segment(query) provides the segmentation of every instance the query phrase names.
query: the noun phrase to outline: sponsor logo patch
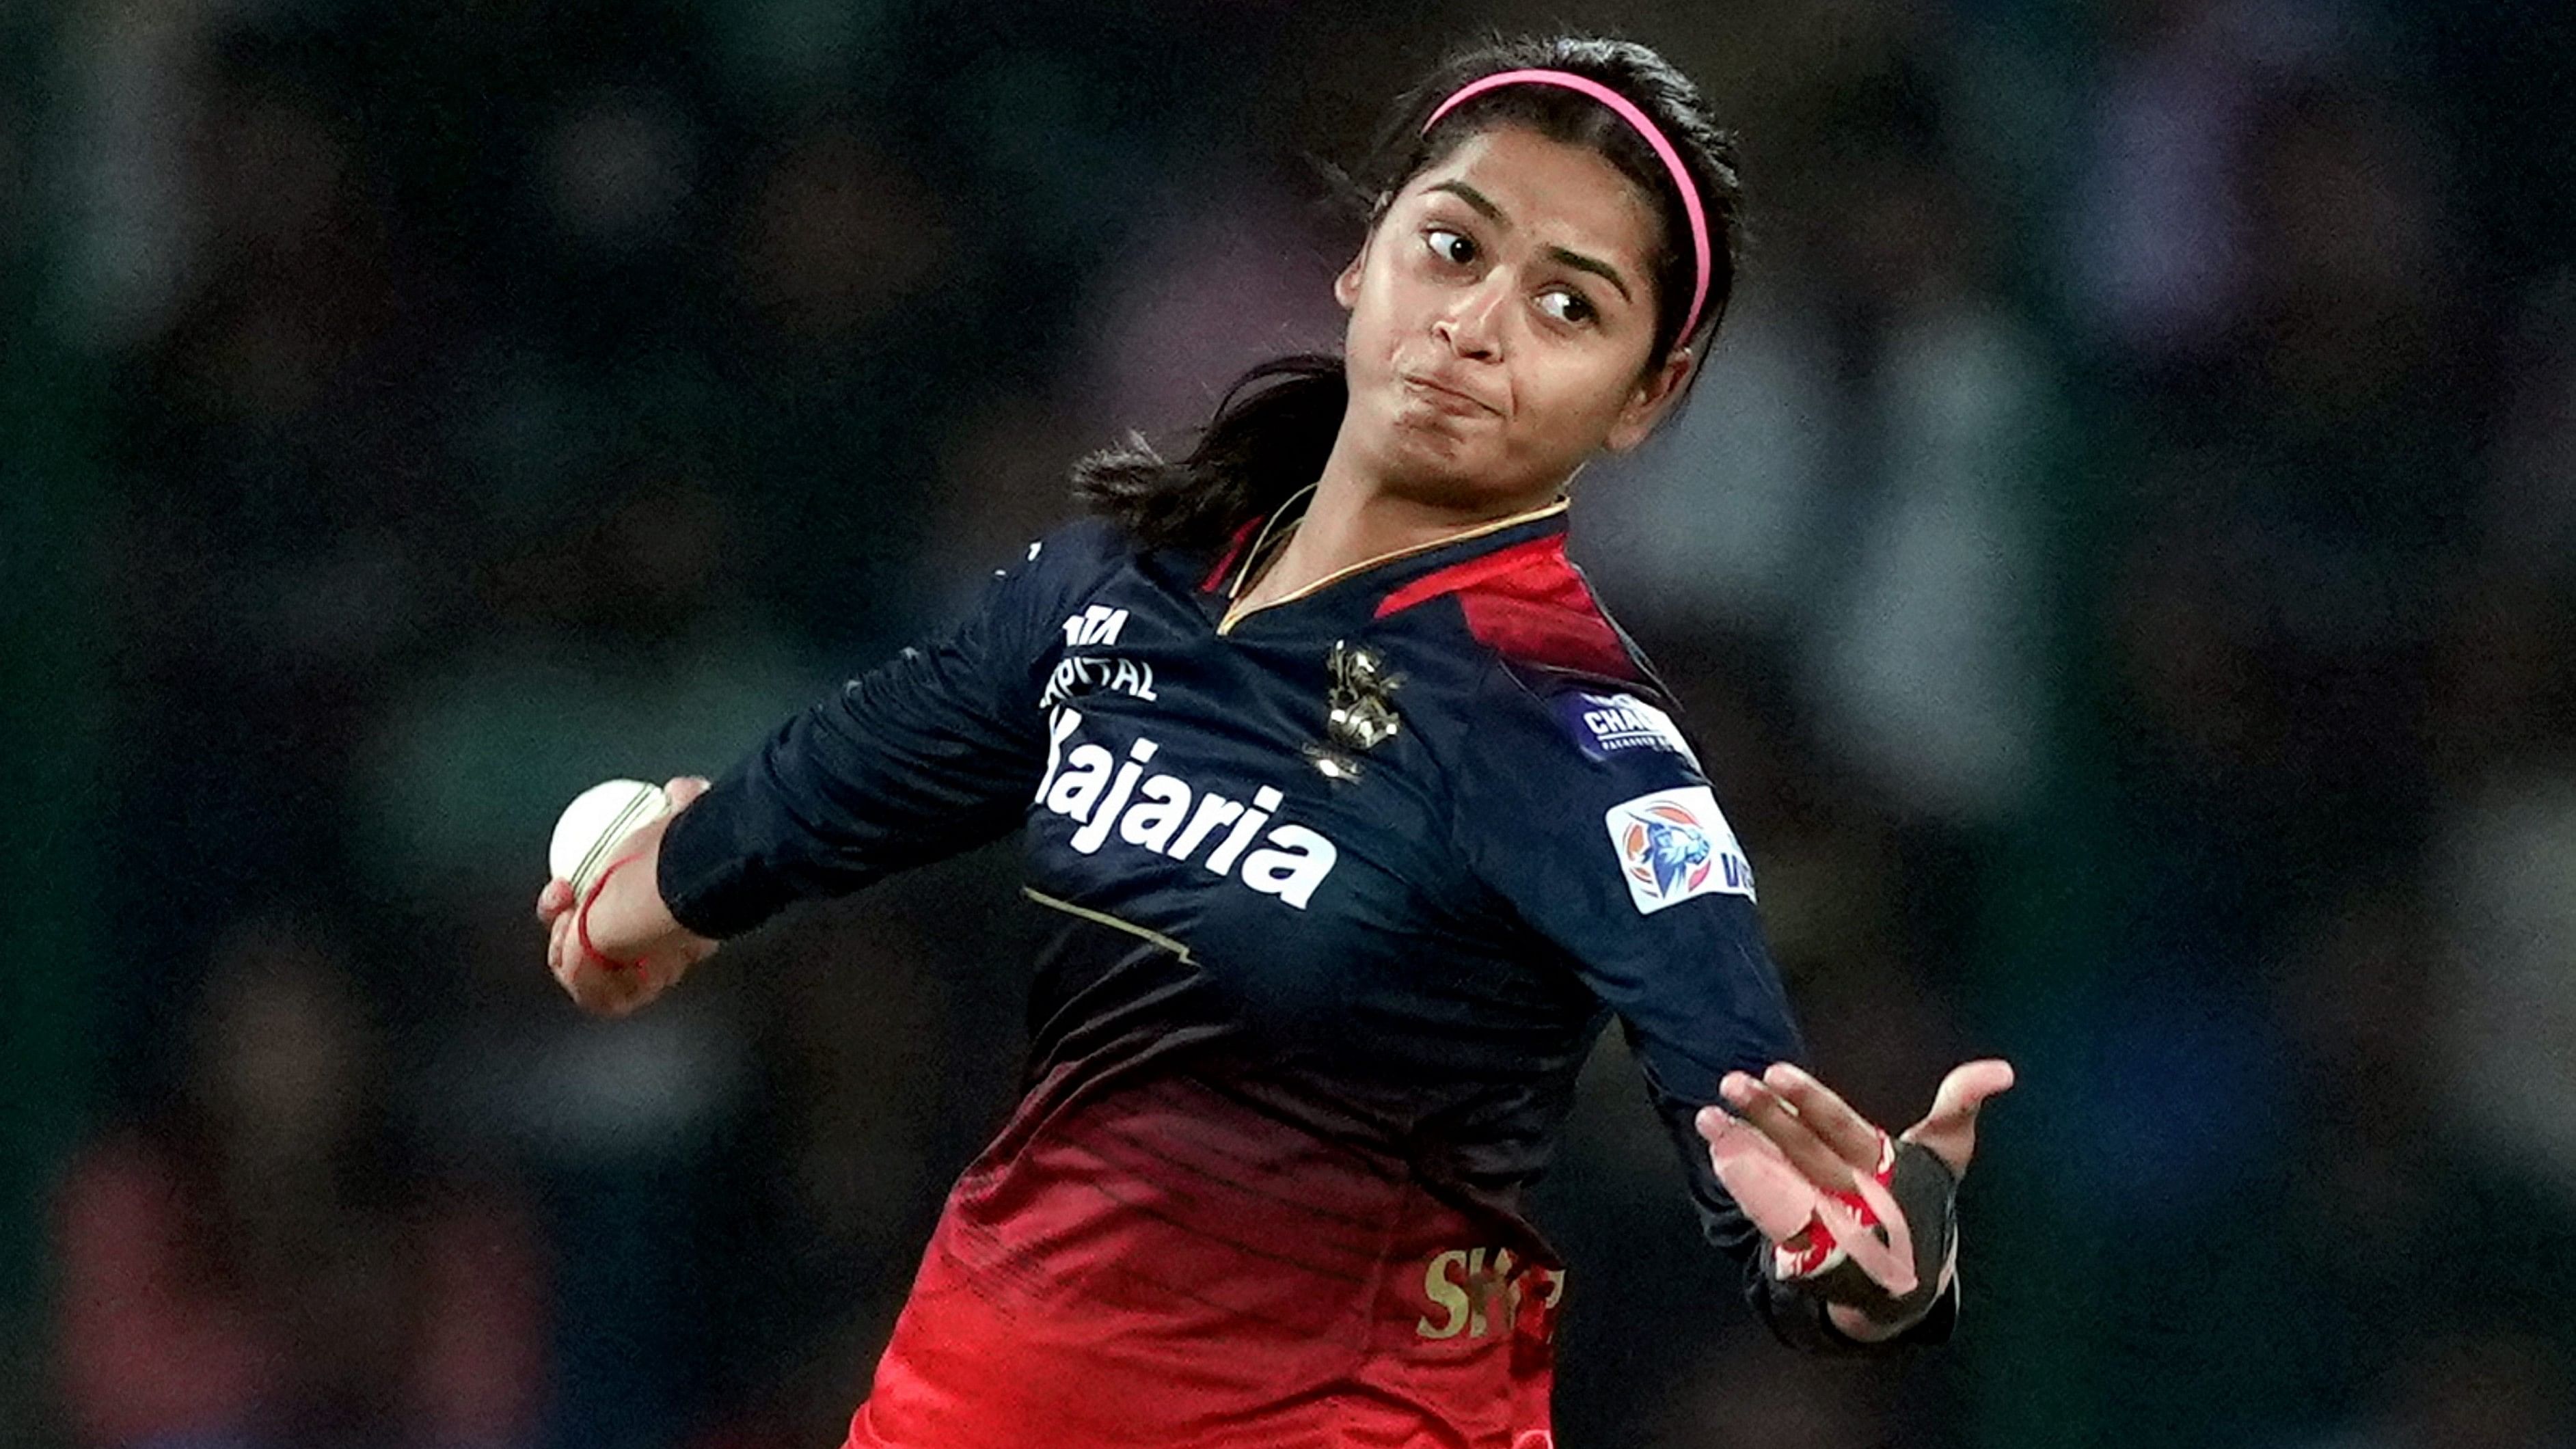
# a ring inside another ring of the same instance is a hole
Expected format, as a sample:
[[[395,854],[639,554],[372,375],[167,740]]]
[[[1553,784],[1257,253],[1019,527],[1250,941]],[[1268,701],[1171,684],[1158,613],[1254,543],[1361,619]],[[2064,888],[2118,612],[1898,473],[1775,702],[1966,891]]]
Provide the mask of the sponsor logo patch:
[[[1661,750],[1697,762],[1695,756],[1671,715],[1630,693],[1606,695],[1579,691],[1558,696],[1554,706],[1560,720],[1583,753],[1592,760],[1605,760],[1616,754],[1639,749]]]
[[[1086,607],[1082,613],[1066,618],[1062,628],[1068,648],[1092,645],[1114,647],[1129,616],[1128,610],[1094,604]]]
[[[1084,715],[1063,706],[1050,719],[1048,756],[1032,805],[1074,823],[1067,844],[1080,855],[1095,856],[1115,837],[1123,854],[1139,851],[1198,866],[1216,876],[1230,878],[1303,911],[1338,861],[1337,845],[1315,830],[1277,818],[1288,802],[1280,788],[1197,783],[1153,766],[1161,745],[1148,737],[1135,737],[1122,758],[1105,744],[1080,740]]]
[[[1606,812],[1605,823],[1633,901],[1641,914],[1649,914],[1702,894],[1734,894],[1754,899],[1753,873],[1707,785],[1657,791],[1619,804]]]
[[[1554,1337],[1554,1311],[1565,1292],[1565,1271],[1533,1263],[1516,1263],[1510,1248],[1476,1247],[1443,1251],[1423,1262],[1421,1302],[1431,1310],[1418,1315],[1415,1334],[1426,1340],[1472,1339],[1526,1332],[1544,1340]]]
[[[1130,658],[1066,653],[1055,666],[1037,704],[1041,711],[1050,712],[1071,700],[1100,691],[1116,691],[1149,703],[1157,701],[1151,664]],[[1061,628],[1068,650],[1090,647],[1115,647],[1130,616],[1129,611],[1095,604],[1064,620]]]
[[[1050,712],[1070,700],[1101,690],[1113,690],[1146,702],[1157,702],[1152,665],[1141,661],[1114,657],[1066,656],[1055,667],[1038,703],[1039,710]]]

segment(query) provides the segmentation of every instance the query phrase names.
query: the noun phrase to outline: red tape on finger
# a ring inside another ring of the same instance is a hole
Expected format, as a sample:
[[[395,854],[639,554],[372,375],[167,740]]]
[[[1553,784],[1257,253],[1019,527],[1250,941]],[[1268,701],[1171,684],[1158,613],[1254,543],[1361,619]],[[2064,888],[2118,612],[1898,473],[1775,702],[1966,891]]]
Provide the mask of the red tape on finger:
[[[643,961],[623,962],[607,957],[596,948],[587,929],[587,913],[603,891],[609,879],[619,869],[643,858],[644,852],[637,852],[615,860],[603,869],[587,895],[578,905],[575,914],[576,937],[581,950],[587,958],[612,971],[640,969]]]
[[[1854,1173],[1854,1192],[1820,1194],[1820,1235],[1824,1240],[1826,1267],[1837,1248],[1893,1297],[1903,1298],[1919,1285],[1909,1223],[1886,1186],[1893,1178],[1894,1160],[1893,1143],[1882,1133],[1880,1166],[1874,1174]]]
[[[1776,1144],[1754,1127],[1730,1120],[1712,1143],[1712,1163],[1723,1185],[1772,1245],[1774,1276],[1786,1282],[1823,1273],[1847,1258],[1894,1297],[1904,1297],[1919,1285],[1909,1224],[1888,1190],[1895,1166],[1894,1143],[1881,1131],[1879,1161],[1874,1173],[1853,1172],[1851,1190],[1823,1191],[1790,1164]]]

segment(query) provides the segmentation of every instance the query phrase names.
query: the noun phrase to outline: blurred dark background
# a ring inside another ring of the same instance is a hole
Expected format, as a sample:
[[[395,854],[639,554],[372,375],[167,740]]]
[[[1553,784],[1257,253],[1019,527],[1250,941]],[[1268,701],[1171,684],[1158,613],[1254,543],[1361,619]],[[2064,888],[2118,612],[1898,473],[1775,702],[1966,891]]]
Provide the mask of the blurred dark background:
[[[1644,452],[1577,485],[1576,552],[1688,699],[1825,1075],[1893,1125],[1965,1054],[2016,1059],[1968,1190],[1966,1331],[1950,1350],[1896,1366],[1814,1363],[1768,1344],[1693,1227],[1630,1063],[1606,1046],[1545,1206],[1575,1269],[1559,1399],[1562,1443],[1594,1446],[2243,1446],[2478,1449],[2576,1444],[2576,210],[2576,9],[2559,0],[2027,0],[1421,5],[1190,0],[932,5],[869,0],[104,0],[0,9],[0,1108],[0,1441],[33,1449],[765,1449],[838,1443],[947,1183],[1012,1089],[1026,948],[1006,851],[952,863],[766,929],[629,1023],[580,1019],[546,981],[530,908],[554,811],[596,778],[720,770],[779,718],[950,613],[987,568],[1064,514],[1065,465],[1130,426],[1177,437],[1241,364],[1337,336],[1325,281],[1357,238],[1316,163],[1352,160],[1383,102],[1468,26],[1574,23],[1649,39],[1698,77],[1747,137],[1755,238],[1737,312],[1691,408]]]

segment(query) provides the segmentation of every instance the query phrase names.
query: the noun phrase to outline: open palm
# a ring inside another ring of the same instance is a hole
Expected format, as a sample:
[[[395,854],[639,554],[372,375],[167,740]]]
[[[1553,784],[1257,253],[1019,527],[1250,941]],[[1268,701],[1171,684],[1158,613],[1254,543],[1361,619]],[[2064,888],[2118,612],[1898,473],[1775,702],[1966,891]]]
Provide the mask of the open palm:
[[[1886,1134],[1813,1076],[1790,1063],[1774,1063],[1758,1078],[1742,1071],[1727,1074],[1719,1090],[1733,1114],[1712,1105],[1694,1119],[1721,1183],[1785,1262],[1795,1263],[1814,1246],[1839,1246],[1883,1291],[1901,1298],[1918,1287],[1910,1225],[1887,1191],[1894,1146]],[[1991,1058],[1966,1062],[1946,1074],[1926,1115],[1895,1139],[1920,1145],[1961,1178],[1974,1154],[1977,1115],[1986,1100],[2012,1087],[2015,1073],[2008,1062]],[[1936,1290],[1945,1289],[1954,1265],[1944,1260]]]

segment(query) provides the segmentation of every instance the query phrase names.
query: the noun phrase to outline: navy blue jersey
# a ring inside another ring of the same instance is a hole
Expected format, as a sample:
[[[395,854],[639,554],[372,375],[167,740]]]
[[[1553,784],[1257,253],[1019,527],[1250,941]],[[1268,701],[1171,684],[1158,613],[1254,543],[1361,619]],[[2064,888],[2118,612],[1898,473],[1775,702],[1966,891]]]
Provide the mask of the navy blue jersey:
[[[1050,920],[1030,1004],[1032,1051],[1021,1109],[958,1187],[872,1401],[878,1443],[988,1442],[927,1434],[960,1393],[915,1381],[971,1375],[995,1336],[1044,1345],[1048,1363],[1236,1349],[1256,1370],[1195,1369],[1198,1395],[1157,1396],[1174,1443],[1332,1397],[1402,1402],[1471,1443],[1489,1400],[1495,1444],[1544,1413],[1544,1351],[1563,1268],[1521,1212],[1524,1190],[1546,1169],[1585,1056],[1611,1018],[1626,1031],[1711,1243],[1746,1262],[1753,1303],[1786,1340],[1834,1348],[1811,1303],[1771,1287],[1754,1262],[1755,1233],[1720,1188],[1690,1121],[1725,1075],[1801,1054],[1757,921],[1754,874],[1662,689],[1565,557],[1563,502],[1346,572],[1249,612],[1233,601],[1258,549],[1249,528],[1222,551],[1140,551],[1102,520],[1066,526],[997,576],[968,618],[793,719],[672,824],[658,881],[676,919],[710,938],[742,933],[782,908],[1021,831],[1028,894]],[[1069,1443],[1110,1372],[1096,1365],[1014,1408]],[[935,1326],[962,1290],[979,1316],[972,1331]],[[1490,1377],[1406,1378],[1477,1362]],[[1910,1340],[1946,1334],[1948,1302]]]

